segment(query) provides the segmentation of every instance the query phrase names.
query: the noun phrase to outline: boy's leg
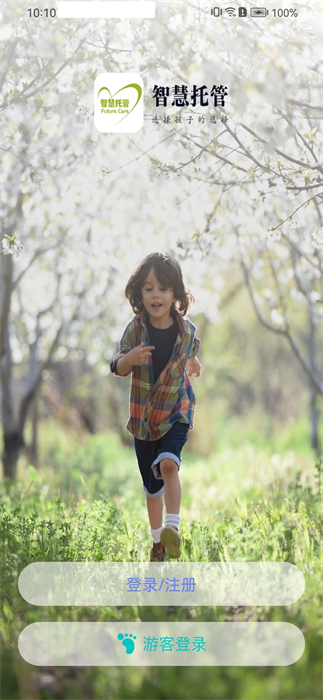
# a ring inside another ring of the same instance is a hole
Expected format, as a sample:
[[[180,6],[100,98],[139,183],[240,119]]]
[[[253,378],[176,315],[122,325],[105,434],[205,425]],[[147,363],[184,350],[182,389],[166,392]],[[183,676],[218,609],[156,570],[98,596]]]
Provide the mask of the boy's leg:
[[[167,458],[160,461],[160,469],[164,482],[164,494],[166,510],[166,513],[175,514],[179,514],[181,498],[181,486],[179,477],[178,466],[172,459]]]
[[[160,539],[162,530],[164,526],[162,522],[163,504],[163,497],[162,495],[156,498],[151,498],[146,493],[146,499],[149,518],[151,527],[150,529],[153,540],[153,546],[150,552],[150,561],[155,562],[161,562],[165,560],[165,548]]]
[[[163,511],[163,496],[164,486],[160,472],[157,476],[152,472],[151,465],[157,454],[159,441],[140,441],[134,437],[134,443],[139,467],[141,474],[146,497],[147,509],[149,518],[151,535],[153,540],[153,546],[150,552],[150,562],[162,562],[165,558],[165,548],[159,539],[164,526],[162,521]]]
[[[156,476],[152,471],[151,466],[158,452],[158,446],[160,441],[145,441],[134,438],[134,444],[139,468],[143,483],[144,490],[146,493],[146,501],[150,524],[151,528],[155,530],[161,527],[162,523],[163,507],[163,498],[162,494],[164,485],[160,474]],[[157,494],[160,490],[160,495]]]
[[[178,472],[178,466],[176,462],[168,458],[166,458],[160,461],[160,468],[164,483],[164,492],[166,508],[165,527],[162,531],[160,538],[162,543],[165,547],[168,556],[180,557],[180,545],[181,539],[178,532],[181,519],[179,512],[181,496],[181,487]]]
[[[161,438],[161,442],[157,457],[152,465],[153,471],[158,469],[158,461],[159,463],[159,471],[163,479],[164,485],[164,496],[166,508],[165,525],[160,535],[160,541],[165,546],[167,555],[178,558],[180,555],[180,547],[181,539],[179,533],[179,526],[182,518],[179,514],[181,498],[181,486],[179,477],[179,473],[181,458],[181,450],[187,439],[187,434],[189,429],[189,425],[175,422],[171,429]]]
[[[163,497],[162,495],[156,498],[150,498],[146,493],[146,499],[149,518],[151,528],[154,529],[160,528],[162,526],[163,506]]]

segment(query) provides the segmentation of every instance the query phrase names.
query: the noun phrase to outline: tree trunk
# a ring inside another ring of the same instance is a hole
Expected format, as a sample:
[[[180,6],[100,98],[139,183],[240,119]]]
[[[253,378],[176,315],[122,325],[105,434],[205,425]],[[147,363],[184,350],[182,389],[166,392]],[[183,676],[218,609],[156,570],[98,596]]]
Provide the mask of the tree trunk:
[[[317,407],[317,403],[318,393],[314,385],[310,385],[310,415],[311,437],[311,445],[318,455],[320,454],[320,443],[318,429],[319,424],[320,412]]]
[[[318,455],[320,451],[319,436],[318,431],[320,412],[317,406],[318,391],[314,383],[311,383],[310,388],[310,415],[311,437],[311,446]],[[316,328],[311,315],[310,316],[310,322],[308,340],[311,367],[316,373]]]
[[[38,393],[36,393],[34,397],[32,411],[32,434],[31,453],[32,463],[35,468],[38,469]]]
[[[36,393],[31,403],[29,410],[31,422],[32,430],[32,436],[31,443],[25,446],[26,453],[30,464],[34,466],[37,470],[39,466],[38,455],[38,394]]]
[[[4,473],[4,477],[15,479],[16,475],[16,465],[19,453],[22,443],[22,436],[17,427],[14,412],[14,404],[13,400],[11,379],[12,375],[12,362],[8,326],[5,328],[5,336],[2,340],[4,353],[1,359],[2,408],[3,436],[3,452],[2,457]]]
[[[5,256],[2,254],[0,257],[0,332],[0,361],[3,362],[6,350],[5,343],[6,345],[6,338],[10,308],[12,288],[13,268],[13,261],[11,255]]]
[[[14,402],[12,388],[12,360],[8,326],[4,344],[5,353],[1,363],[2,403],[3,435],[3,443],[4,447],[2,456],[3,466],[3,476],[15,480],[17,462],[21,448],[25,446],[23,436],[25,423],[30,403],[37,390],[37,384],[33,390],[23,397],[17,417],[14,407]]]
[[[4,433],[3,437],[4,443],[4,448],[2,456],[3,465],[4,473],[3,472],[4,477],[8,477],[14,481],[16,477],[16,470],[17,462],[20,450],[23,445],[23,440],[22,435],[17,431],[8,434]]]

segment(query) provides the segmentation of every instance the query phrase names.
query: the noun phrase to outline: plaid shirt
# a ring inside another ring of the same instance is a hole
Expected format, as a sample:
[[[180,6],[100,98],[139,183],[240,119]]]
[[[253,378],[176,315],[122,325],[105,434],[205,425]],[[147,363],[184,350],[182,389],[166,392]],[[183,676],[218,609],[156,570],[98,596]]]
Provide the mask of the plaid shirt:
[[[130,399],[130,417],[126,426],[127,430],[136,437],[143,440],[158,440],[170,429],[176,420],[188,424],[193,428],[195,409],[195,396],[189,379],[185,369],[187,359],[193,358],[197,353],[201,342],[195,335],[196,328],[188,318],[184,319],[175,309],[179,330],[170,359],[155,383],[152,356],[148,356],[148,363],[140,366],[133,366],[126,375],[120,375],[116,370],[114,374],[118,376],[128,376],[132,371],[132,379]],[[111,371],[116,360],[144,341],[146,346],[150,346],[148,331],[145,321],[145,309],[139,314],[133,317],[125,329],[120,342],[120,351],[114,357],[110,365]]]

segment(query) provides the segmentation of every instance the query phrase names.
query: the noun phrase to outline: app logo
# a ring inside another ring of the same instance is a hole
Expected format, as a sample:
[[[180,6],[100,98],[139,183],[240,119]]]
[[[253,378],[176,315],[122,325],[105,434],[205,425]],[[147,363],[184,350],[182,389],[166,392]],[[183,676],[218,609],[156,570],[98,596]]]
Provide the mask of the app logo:
[[[143,82],[140,76],[134,73],[102,73],[96,77],[94,85],[94,120],[96,128],[101,132],[106,133],[133,133],[139,131],[143,124]]]

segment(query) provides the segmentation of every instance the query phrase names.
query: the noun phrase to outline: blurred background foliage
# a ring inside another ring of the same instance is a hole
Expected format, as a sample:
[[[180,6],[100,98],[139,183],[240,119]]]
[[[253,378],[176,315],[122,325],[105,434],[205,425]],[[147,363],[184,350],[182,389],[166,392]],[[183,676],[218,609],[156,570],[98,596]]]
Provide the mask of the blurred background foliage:
[[[201,377],[191,379],[197,399],[196,426],[190,433],[186,449],[207,458],[227,445],[234,447],[245,440],[258,447],[265,445],[274,452],[295,450],[311,456],[310,392],[302,370],[286,343],[258,323],[245,289],[241,288],[222,311],[220,323],[212,323],[201,314],[193,317],[201,343],[199,355],[202,366]],[[26,443],[34,446],[34,454],[29,451],[28,458],[38,465],[39,424],[46,431],[47,420],[54,418],[56,423],[77,434],[117,433],[125,445],[132,446],[132,435],[125,429],[128,413],[130,378],[117,378],[106,372],[108,365],[101,361],[95,366],[90,366],[84,358],[80,360],[67,360],[55,363],[45,373],[40,392],[32,407],[26,429]],[[320,440],[322,440],[322,424],[320,424]],[[23,377],[24,369],[23,362],[20,370]],[[318,410],[322,401],[318,398]]]

